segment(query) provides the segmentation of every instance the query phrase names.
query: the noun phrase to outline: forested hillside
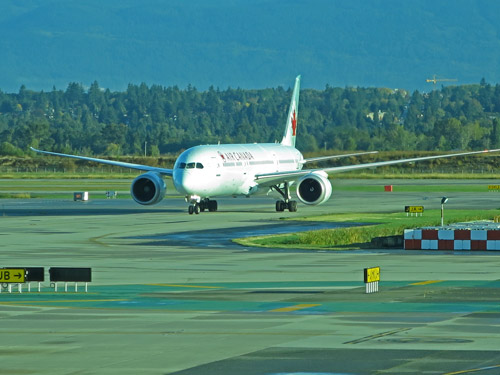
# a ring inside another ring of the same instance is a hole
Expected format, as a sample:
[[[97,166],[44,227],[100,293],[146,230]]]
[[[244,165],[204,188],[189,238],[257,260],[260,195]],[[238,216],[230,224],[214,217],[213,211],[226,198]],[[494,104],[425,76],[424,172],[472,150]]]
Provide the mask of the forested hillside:
[[[175,153],[193,145],[213,143],[273,142],[281,139],[292,90],[280,88],[254,90],[232,89],[221,90],[212,88],[202,92],[191,86],[186,88],[139,85],[129,85],[125,92],[115,92],[101,89],[95,81],[87,90],[81,84],[70,83],[65,91],[35,92],[22,87],[17,94],[0,93],[0,155],[22,156],[30,153],[29,146],[67,153],[116,156],[125,155],[144,155],[145,147],[148,155]],[[377,88],[341,88],[327,87],[323,90],[301,90],[297,147],[303,151],[336,150],[474,150],[500,147],[500,85],[490,85],[483,80],[480,84],[448,87],[425,94]]]
[[[102,87],[124,91],[129,83],[186,87],[189,83],[204,91],[210,86],[252,88],[287,86],[296,74],[304,75],[304,87],[322,90],[327,83],[334,86],[384,87],[426,90],[432,86],[425,81],[435,74],[442,78],[458,79],[459,84],[477,83],[483,77],[492,82],[500,82],[500,21],[500,2],[493,0],[426,0],[412,1],[390,0],[252,0],[147,0],[49,0],[37,1],[1,0],[0,5],[0,87],[6,92],[16,92],[22,84],[31,89],[50,91],[53,86],[63,90],[70,81],[89,83],[97,79]]]

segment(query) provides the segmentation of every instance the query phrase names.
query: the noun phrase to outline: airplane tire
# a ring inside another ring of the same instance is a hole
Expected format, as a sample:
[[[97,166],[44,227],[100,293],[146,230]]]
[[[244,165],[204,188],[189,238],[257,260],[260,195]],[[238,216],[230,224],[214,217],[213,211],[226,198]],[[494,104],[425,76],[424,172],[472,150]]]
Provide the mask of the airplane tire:
[[[286,208],[287,210],[287,203],[282,200],[278,200],[280,201],[276,201],[276,210],[277,212],[281,212],[285,211]]]
[[[218,206],[217,201],[209,201],[208,204],[208,208],[209,212],[216,212],[218,208]]]
[[[194,212],[195,214],[199,214],[201,210],[199,205],[197,204],[195,204],[194,207]]]
[[[188,208],[188,212],[191,216],[194,212],[194,207],[193,205],[189,205]]]
[[[290,212],[296,212],[297,210],[297,201],[289,201],[288,204],[288,208]]]
[[[282,207],[281,204],[282,201],[278,201],[280,200],[276,201],[276,211],[279,212],[284,211],[280,208]]]

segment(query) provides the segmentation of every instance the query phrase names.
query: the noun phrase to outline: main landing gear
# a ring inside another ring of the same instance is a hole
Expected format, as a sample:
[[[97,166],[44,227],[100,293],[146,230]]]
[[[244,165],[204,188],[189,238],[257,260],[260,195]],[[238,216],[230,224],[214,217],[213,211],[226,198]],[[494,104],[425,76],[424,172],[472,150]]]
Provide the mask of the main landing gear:
[[[276,211],[278,212],[282,212],[286,210],[287,209],[291,212],[296,212],[297,210],[297,201],[291,200],[287,202],[286,202],[282,200],[278,200],[277,202],[276,200]]]
[[[198,214],[207,210],[210,212],[214,212],[217,211],[218,207],[217,201],[213,200],[208,200],[210,199],[206,198],[201,200],[198,203],[195,199],[195,201],[191,201],[190,205],[188,207],[188,212],[190,215],[194,213],[194,214]]]
[[[276,212],[282,212],[287,209],[291,212],[297,212],[297,201],[291,200],[289,189],[289,184],[290,183],[286,182],[280,186],[276,185],[275,184],[272,188],[280,194],[284,199],[276,201]]]

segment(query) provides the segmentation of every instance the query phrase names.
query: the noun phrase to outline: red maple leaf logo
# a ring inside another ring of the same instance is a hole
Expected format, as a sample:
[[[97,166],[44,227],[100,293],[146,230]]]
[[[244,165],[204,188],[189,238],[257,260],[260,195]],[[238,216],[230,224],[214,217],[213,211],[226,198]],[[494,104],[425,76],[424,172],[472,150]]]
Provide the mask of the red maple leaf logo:
[[[292,125],[293,136],[296,136],[296,132],[297,124],[296,113],[294,109],[293,116],[291,119]]]

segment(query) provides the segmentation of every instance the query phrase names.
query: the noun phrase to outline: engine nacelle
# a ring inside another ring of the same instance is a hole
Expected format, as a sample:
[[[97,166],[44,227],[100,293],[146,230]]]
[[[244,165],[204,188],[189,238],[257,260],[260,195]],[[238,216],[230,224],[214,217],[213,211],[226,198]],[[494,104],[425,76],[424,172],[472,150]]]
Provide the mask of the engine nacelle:
[[[133,181],[131,187],[131,194],[133,199],[138,203],[142,205],[150,205],[158,203],[163,199],[166,193],[166,186],[165,182],[159,173],[153,172],[149,172],[136,177]]]
[[[332,193],[332,185],[328,179],[328,175],[324,172],[316,172],[310,173],[302,177],[298,180],[296,192],[299,199],[302,203],[309,205],[317,205],[326,202],[330,197]]]

